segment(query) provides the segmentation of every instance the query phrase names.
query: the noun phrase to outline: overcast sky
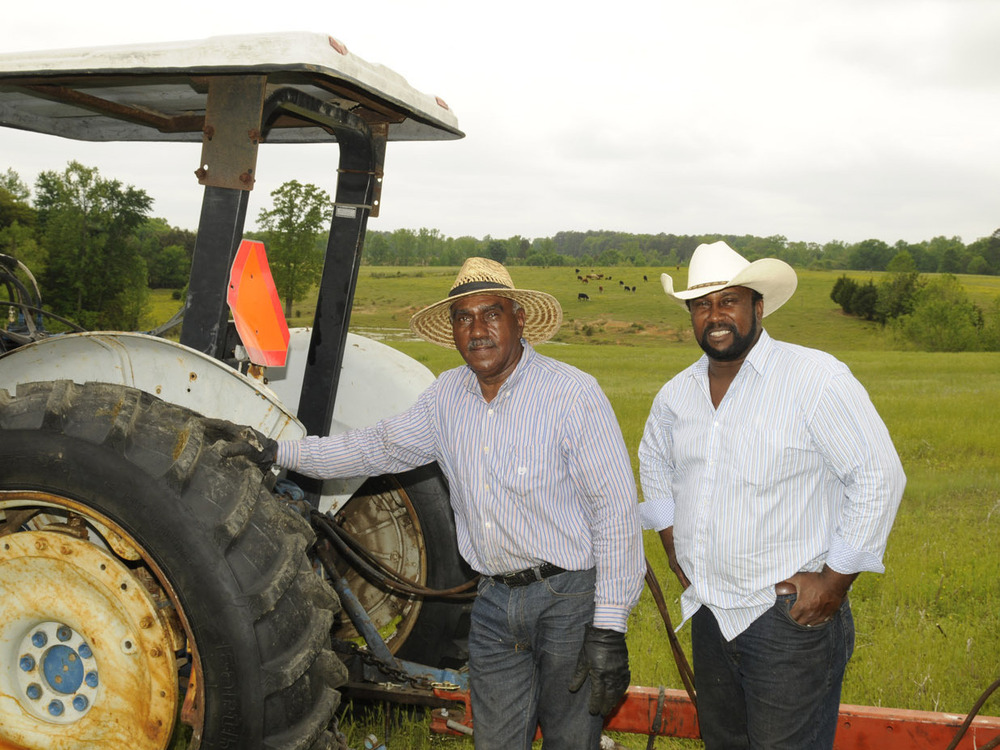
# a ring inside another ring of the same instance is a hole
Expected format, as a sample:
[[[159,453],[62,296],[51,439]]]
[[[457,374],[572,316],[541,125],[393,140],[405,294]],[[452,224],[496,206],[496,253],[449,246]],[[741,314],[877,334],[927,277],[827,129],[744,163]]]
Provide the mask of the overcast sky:
[[[274,30],[329,33],[362,58],[392,67],[416,88],[443,98],[456,113],[467,138],[456,142],[388,144],[381,216],[369,222],[369,229],[434,228],[449,236],[542,237],[564,230],[606,229],[640,233],[783,235],[793,241],[925,240],[942,235],[971,242],[1000,228],[1000,3],[992,0],[683,0],[511,0],[489,3],[472,0],[322,0],[134,3],[115,0],[6,2],[0,29],[0,52],[194,39]],[[3,129],[0,133],[0,173],[11,167],[31,186],[40,170],[63,170],[72,158],[146,191],[154,198],[153,213],[180,227],[196,229],[203,190],[194,178],[201,146],[70,142]],[[262,146],[249,216],[270,205],[270,191],[291,178],[334,192],[336,146]]]

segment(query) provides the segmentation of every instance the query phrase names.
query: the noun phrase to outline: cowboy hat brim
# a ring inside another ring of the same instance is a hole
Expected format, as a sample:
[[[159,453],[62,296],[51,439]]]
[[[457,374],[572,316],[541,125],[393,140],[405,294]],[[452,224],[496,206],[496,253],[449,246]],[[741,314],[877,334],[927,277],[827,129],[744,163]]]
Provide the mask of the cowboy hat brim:
[[[448,297],[422,309],[412,316],[409,323],[410,330],[422,339],[446,348],[455,349],[451,316],[451,306],[456,300],[475,295],[497,296],[512,299],[525,310],[525,323],[522,335],[525,340],[534,345],[547,341],[558,331],[562,321],[562,311],[558,301],[553,296],[546,293],[532,290],[489,288],[471,291]]]

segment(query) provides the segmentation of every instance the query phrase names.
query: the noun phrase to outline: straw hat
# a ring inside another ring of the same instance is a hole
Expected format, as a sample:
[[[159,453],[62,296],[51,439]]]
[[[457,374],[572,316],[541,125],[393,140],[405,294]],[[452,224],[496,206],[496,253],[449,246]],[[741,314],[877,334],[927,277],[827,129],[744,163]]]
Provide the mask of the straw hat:
[[[689,269],[687,290],[674,292],[672,278],[667,274],[661,274],[661,283],[667,295],[686,307],[689,300],[707,295],[725,288],[740,286],[747,287],[760,293],[763,298],[763,316],[769,315],[790,299],[797,287],[797,277],[793,267],[778,259],[768,258],[749,262],[721,240],[714,243],[699,245],[692,256]]]
[[[451,304],[463,297],[480,294],[505,297],[515,301],[525,310],[524,339],[533,344],[547,341],[558,331],[562,320],[562,311],[558,302],[553,296],[539,291],[516,289],[506,268],[493,260],[479,257],[473,257],[466,260],[456,278],[448,297],[415,313],[410,320],[410,328],[413,333],[430,342],[449,348],[455,349],[450,312]]]

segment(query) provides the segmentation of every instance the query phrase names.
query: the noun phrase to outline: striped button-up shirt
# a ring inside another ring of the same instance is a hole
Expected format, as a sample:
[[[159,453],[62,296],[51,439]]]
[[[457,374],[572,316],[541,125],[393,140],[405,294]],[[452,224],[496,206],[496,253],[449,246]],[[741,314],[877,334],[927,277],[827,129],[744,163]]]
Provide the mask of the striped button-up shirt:
[[[525,341],[522,358],[491,402],[485,400],[474,372],[465,366],[442,373],[408,411],[367,428],[332,436],[279,443],[278,464],[315,478],[366,476],[396,473],[437,460],[448,481],[460,552],[474,570],[490,575],[511,572],[548,562],[569,570],[597,569],[594,626],[625,632],[627,616],[642,590],[644,566],[635,483],[628,454],[614,412],[593,376],[538,353]]]
[[[823,352],[775,341],[763,331],[716,410],[710,396],[707,356],[671,379],[655,397],[639,450],[641,482],[645,501],[639,506],[643,527],[659,530],[672,526],[678,562],[692,585],[682,594],[682,624],[702,605],[710,606],[726,639],[735,638],[775,602],[774,585],[800,571],[817,573],[825,563],[837,573],[883,572],[882,555],[906,481],[903,470],[887,430],[864,389],[844,364]]]

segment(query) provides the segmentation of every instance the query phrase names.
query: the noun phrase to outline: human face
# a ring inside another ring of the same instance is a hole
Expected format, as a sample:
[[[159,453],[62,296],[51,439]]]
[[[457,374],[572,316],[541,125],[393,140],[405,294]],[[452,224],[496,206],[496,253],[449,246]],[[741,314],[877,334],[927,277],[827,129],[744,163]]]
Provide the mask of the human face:
[[[481,383],[499,385],[510,375],[520,358],[522,350],[521,339],[525,317],[524,309],[514,310],[514,302],[508,298],[484,294],[465,297],[452,304],[451,311],[454,342],[462,357],[474,372]]]
[[[754,303],[752,290],[745,287],[730,287],[689,301],[694,335],[707,355],[715,361],[728,362],[742,360],[759,338],[760,330],[758,323],[763,313],[763,301],[759,299]]]

